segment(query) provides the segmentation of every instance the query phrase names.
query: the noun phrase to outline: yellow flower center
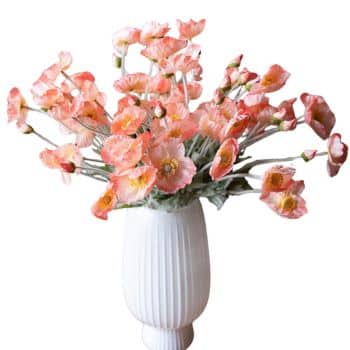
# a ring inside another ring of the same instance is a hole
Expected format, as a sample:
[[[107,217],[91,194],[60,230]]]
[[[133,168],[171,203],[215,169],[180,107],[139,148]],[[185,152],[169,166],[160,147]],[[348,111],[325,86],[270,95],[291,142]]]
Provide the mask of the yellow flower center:
[[[175,138],[179,138],[180,137],[182,133],[180,128],[176,128],[178,129],[173,129],[169,132],[168,136],[169,134],[169,137]]]
[[[136,189],[139,189],[145,187],[146,184],[148,179],[146,175],[144,174],[136,178],[129,179],[130,186]]]
[[[297,201],[289,194],[285,194],[281,200],[279,205],[282,210],[289,213],[296,209],[297,205]]]
[[[220,167],[226,167],[230,165],[232,161],[232,155],[228,152],[222,151],[220,154]]]
[[[174,159],[164,159],[161,164],[161,172],[162,176],[167,177],[174,176],[179,166],[179,164],[177,160],[173,158]]]
[[[274,189],[279,189],[281,186],[283,182],[283,175],[279,173],[273,173],[268,176],[267,181],[268,185]]]
[[[181,118],[178,114],[174,114],[170,116],[170,119],[174,121],[180,120]]]
[[[101,208],[102,209],[107,209],[111,207],[114,197],[113,191],[111,190],[110,190],[106,192],[103,197],[101,197],[99,201],[99,205]]]
[[[128,129],[134,118],[132,115],[125,115],[123,118],[123,119],[121,123],[121,128],[124,130]]]
[[[264,77],[261,81],[261,85],[266,86],[268,86],[274,83],[274,79],[271,77],[268,76]]]

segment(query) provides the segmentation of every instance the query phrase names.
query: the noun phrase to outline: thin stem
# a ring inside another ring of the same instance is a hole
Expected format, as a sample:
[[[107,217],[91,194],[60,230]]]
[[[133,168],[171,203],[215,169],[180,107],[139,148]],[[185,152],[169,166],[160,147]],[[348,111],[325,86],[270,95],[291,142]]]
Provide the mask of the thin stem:
[[[108,172],[101,169],[96,169],[98,168],[86,166],[87,165],[85,162],[85,166],[80,166],[76,166],[77,169],[82,169],[80,170],[95,172],[99,174],[100,175],[106,176],[108,179],[111,173]],[[90,174],[93,175],[95,174]]]
[[[127,49],[125,49],[122,54],[121,59],[121,75],[122,77],[126,75],[126,71],[125,64],[126,59]]]
[[[252,189],[252,190],[236,191],[228,191],[227,193],[231,195],[236,195],[253,194],[257,194],[261,193],[261,190],[259,189]]]
[[[41,109],[35,108],[28,106],[24,106],[21,108],[28,109],[26,110],[37,112],[43,114],[47,114],[47,112],[45,112],[45,111]]]
[[[103,182],[108,182],[108,180],[104,178],[97,177],[96,175],[92,175],[84,172],[79,173],[84,176],[85,176],[89,177],[95,180],[97,180]]]
[[[86,157],[83,157],[84,162],[85,161],[89,161],[94,162],[104,163],[104,161],[99,159],[90,158]]]
[[[215,181],[218,182],[232,179],[239,178],[244,178],[261,179],[261,176],[257,175],[255,175],[247,173],[237,173],[229,175],[228,175],[221,178]]]
[[[151,80],[154,64],[154,63],[155,62],[151,61],[148,75],[149,77],[149,79],[146,87],[144,99],[147,101],[148,100],[149,90],[150,78]]]
[[[298,159],[302,159],[304,158],[300,155],[296,156],[278,158],[272,158],[256,160],[246,164],[235,172],[235,174],[240,173],[244,173],[248,172],[254,167],[260,165],[272,163],[287,162],[293,161]],[[328,152],[324,151],[325,152],[318,152],[315,156],[315,157],[328,155]]]
[[[53,146],[57,148],[59,146],[41,134],[34,130],[33,129],[32,133],[39,137],[41,139]]]
[[[199,134],[196,134],[192,141],[192,142],[188,151],[188,155],[189,157],[192,153],[198,140],[200,136]]]
[[[72,117],[72,119],[76,121],[81,125],[87,129],[94,132],[94,133],[99,134],[103,136],[109,137],[111,135],[109,134],[108,134],[89,126],[83,122],[77,117]]]
[[[183,74],[182,77],[182,82],[184,91],[185,105],[188,106],[189,102],[189,101],[188,84],[186,74]]]

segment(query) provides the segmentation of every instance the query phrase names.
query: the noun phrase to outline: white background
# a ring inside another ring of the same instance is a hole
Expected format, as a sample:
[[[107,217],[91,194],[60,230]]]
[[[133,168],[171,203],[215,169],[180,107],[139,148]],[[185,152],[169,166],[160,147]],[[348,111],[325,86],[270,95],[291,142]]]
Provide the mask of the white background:
[[[21,136],[14,126],[6,123],[6,92],[14,85],[20,86],[30,101],[29,87],[43,69],[55,60],[57,51],[71,50],[75,60],[73,70],[91,70],[96,76],[99,87],[109,94],[109,109],[115,110],[117,97],[111,86],[118,73],[111,65],[111,37],[113,32],[125,25],[139,26],[150,19],[174,24],[176,18],[207,18],[207,30],[197,39],[203,48],[202,63],[205,70],[203,82],[207,98],[221,78],[222,71],[229,60],[241,52],[245,54],[244,65],[263,74],[270,64],[279,63],[293,74],[286,88],[271,99],[275,103],[307,91],[324,95],[338,117],[336,128],[350,141],[349,118],[349,40],[350,24],[345,1],[212,1],[208,2],[172,1],[28,1],[8,0],[0,2],[0,104],[1,108],[0,135],[1,164],[0,201],[0,350],[81,350],[144,349],[140,336],[141,326],[129,313],[124,303],[121,282],[121,264],[123,212],[114,212],[108,222],[97,221],[90,213],[90,207],[104,187],[86,178],[75,178],[69,188],[62,184],[59,174],[42,166],[37,154],[46,146],[33,136]],[[345,166],[337,178],[328,179],[325,169],[325,159],[319,159],[310,163],[296,162],[297,177],[305,180],[309,214],[297,222],[280,219],[253,195],[230,199],[220,212],[204,201],[207,220],[212,267],[212,285],[210,301],[206,311],[195,324],[196,337],[191,349],[348,350],[350,346],[350,307],[349,166]],[[283,156],[299,154],[304,148],[325,148],[324,143],[304,125],[299,132],[275,137],[250,149],[255,156]],[[40,115],[34,115],[31,123],[55,140],[64,138]]]

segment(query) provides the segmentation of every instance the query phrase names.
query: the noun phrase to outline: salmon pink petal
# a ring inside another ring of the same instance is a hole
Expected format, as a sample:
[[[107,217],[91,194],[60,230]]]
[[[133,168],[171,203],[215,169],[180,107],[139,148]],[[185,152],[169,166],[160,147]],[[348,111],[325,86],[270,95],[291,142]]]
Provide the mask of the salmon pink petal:
[[[161,74],[158,74],[150,78],[148,88],[150,93],[163,94],[168,94],[171,89],[171,83],[170,79],[165,77]]]
[[[227,174],[231,171],[236,160],[237,156],[239,152],[239,144],[235,138],[229,138],[224,141],[219,148],[214,158],[212,166],[210,168],[209,174],[214,181],[219,179]]]
[[[10,90],[7,100],[7,108],[8,122],[16,121],[17,123],[17,127],[21,128],[26,123],[28,111],[26,107],[26,102],[20,91],[17,87],[15,87]]]
[[[112,210],[113,210],[115,206],[117,203],[117,189],[115,185],[111,183],[110,183],[107,188],[103,194],[96,202],[92,207],[91,210],[93,214],[94,215],[98,218],[102,219],[103,220],[107,220],[108,218],[108,213]]]
[[[157,177],[157,169],[151,166],[146,165],[128,170],[120,175],[113,175],[110,180],[116,185],[117,191],[117,195],[118,199],[121,203],[125,203],[129,204],[143,199],[150,193],[156,181]]]
[[[124,76],[118,80],[114,83],[114,87],[118,92],[125,93],[135,92],[136,93],[144,93],[146,89],[149,79],[148,75],[144,73],[134,73],[132,74],[128,74]]]
[[[147,22],[143,27],[140,34],[140,43],[144,45],[147,45],[151,43],[154,39],[158,39],[163,37],[169,32],[170,28],[168,24],[167,23],[163,24],[160,24],[156,22]]]
[[[135,106],[131,106],[125,108],[121,113],[116,115],[112,123],[111,127],[111,131],[113,134],[126,135],[130,135],[135,134],[140,127],[147,118],[147,114],[142,108]]]
[[[141,159],[143,154],[143,140],[139,137],[135,139],[131,137],[123,135],[113,135],[105,140],[104,145],[101,151],[101,156],[104,161],[108,164],[116,166],[116,171],[120,173],[135,166]]]
[[[322,96],[312,95],[307,93],[303,93],[300,98],[305,107],[304,117],[305,119],[305,123],[309,125],[316,133],[320,137],[323,139],[327,139],[329,136],[335,124],[336,120],[335,116]]]
[[[194,37],[200,34],[204,29],[206,21],[205,19],[201,19],[201,20],[197,22],[192,19],[187,22],[184,22],[180,20],[177,20],[177,27],[179,31],[180,37],[182,39],[190,40]]]
[[[116,51],[122,54],[125,54],[127,50],[129,45],[139,42],[140,38],[140,34],[141,32],[138,28],[125,27],[118,31],[114,34],[112,42],[114,47]]]
[[[268,72],[264,75],[258,83],[254,84],[249,93],[268,93],[276,91],[280,89],[284,86],[290,75],[290,74],[279,65],[275,64],[269,68]]]
[[[345,162],[347,158],[348,154],[348,147],[341,139],[341,135],[338,133],[334,133],[336,134],[331,135],[328,141],[328,157],[327,166],[328,172],[331,177],[337,175],[341,167]]]
[[[158,171],[156,185],[161,191],[168,193],[174,193],[183,188],[192,182],[192,179],[196,172],[196,167],[191,159],[185,156],[185,146],[174,141],[170,141],[167,143],[163,143],[155,147],[152,147],[149,151],[149,158],[151,163]]]
[[[72,56],[69,52],[63,51],[61,51],[58,55],[59,60],[58,65],[59,63],[60,71],[62,71],[67,70],[71,65],[73,60]]]

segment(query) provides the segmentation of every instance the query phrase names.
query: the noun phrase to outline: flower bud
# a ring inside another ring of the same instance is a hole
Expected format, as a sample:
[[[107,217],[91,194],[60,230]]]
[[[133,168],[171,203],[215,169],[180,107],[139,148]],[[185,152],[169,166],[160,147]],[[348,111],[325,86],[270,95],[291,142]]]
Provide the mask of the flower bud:
[[[219,88],[226,92],[226,91],[230,90],[232,85],[231,86],[231,81],[229,76],[225,76],[221,82],[219,86]]]
[[[159,102],[158,101],[154,109],[154,115],[157,116],[155,117],[160,119],[163,118],[166,114],[166,110],[164,106]]]
[[[20,132],[22,132],[24,134],[29,134],[33,132],[34,130],[31,126],[25,123],[23,124],[19,127]]]
[[[213,99],[215,104],[219,105],[220,104],[224,101],[225,97],[224,91],[222,89],[218,88],[218,90],[217,88],[214,94],[214,98]]]
[[[284,131],[290,131],[295,129],[297,125],[297,119],[292,119],[294,120],[282,120],[279,125],[279,130]]]
[[[69,173],[74,173],[76,169],[76,167],[74,163],[72,162],[67,162],[65,163],[61,163],[60,166],[63,171]]]
[[[238,68],[240,66],[243,56],[242,54],[236,57],[229,63],[228,67],[231,68]]]
[[[122,58],[120,56],[113,54],[113,63],[116,68],[120,69],[122,65]]]
[[[301,155],[302,159],[306,162],[310,161],[311,160],[316,156],[317,152],[317,150],[305,150]]]

